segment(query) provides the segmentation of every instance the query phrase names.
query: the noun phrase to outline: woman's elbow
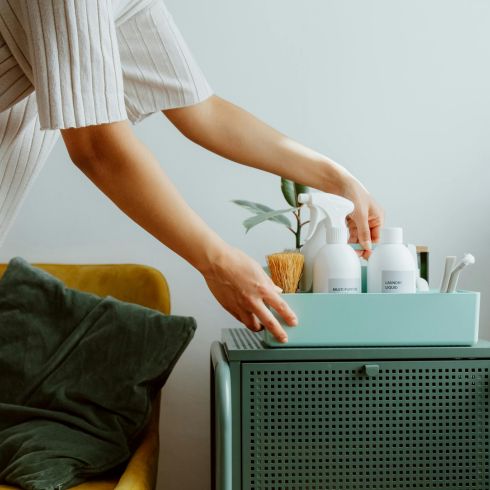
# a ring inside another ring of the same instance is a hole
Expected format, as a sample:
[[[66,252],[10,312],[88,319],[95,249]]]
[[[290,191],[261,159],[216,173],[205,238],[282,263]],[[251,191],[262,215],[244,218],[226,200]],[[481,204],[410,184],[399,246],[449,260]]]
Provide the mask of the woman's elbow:
[[[163,113],[170,121],[184,136],[192,141],[199,143],[205,134],[213,128],[218,110],[222,99],[214,95],[194,105],[164,110]]]
[[[110,156],[114,154],[121,141],[127,138],[126,132],[128,129],[132,133],[126,122],[114,123],[97,125],[80,128],[73,128],[61,130],[62,136],[69,155],[72,162],[85,173],[97,171],[100,167],[104,167],[103,163],[111,160]]]

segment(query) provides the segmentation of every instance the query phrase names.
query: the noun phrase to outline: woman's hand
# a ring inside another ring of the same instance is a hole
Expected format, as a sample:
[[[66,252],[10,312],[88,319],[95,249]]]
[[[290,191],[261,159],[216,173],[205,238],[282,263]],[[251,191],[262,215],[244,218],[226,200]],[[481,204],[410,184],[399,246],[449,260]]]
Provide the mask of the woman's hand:
[[[285,321],[287,325],[292,326],[297,324],[296,316],[279,294],[281,291],[263,270],[260,265],[238,249],[227,247],[213,265],[212,270],[204,272],[203,275],[211,292],[222,306],[249,329],[255,332],[260,331],[264,327],[275,336],[278,341],[287,343],[287,335],[279,322],[266,306],[272,307]]]
[[[346,219],[350,230],[350,243],[358,243],[363,247],[364,251],[358,251],[359,255],[366,259],[370,256],[373,242],[375,243],[379,241],[380,229],[383,225],[384,219],[384,214],[382,210],[361,183],[352,177],[348,177],[341,193],[342,196],[352,201],[355,207],[353,213]]]
[[[253,331],[261,330],[261,323],[280,341],[287,342],[287,336],[279,322],[268,309],[266,305],[273,307],[289,326],[296,324],[296,317],[281,297],[277,288],[258,264],[243,253],[227,244],[203,222],[201,218],[187,205],[163,171],[154,157],[134,135],[128,121],[64,130],[62,134],[71,157],[76,164],[100,189],[130,217],[163,243],[177,253],[203,274],[210,289],[221,305]],[[135,188],[144,190],[144,192],[134,192]]]

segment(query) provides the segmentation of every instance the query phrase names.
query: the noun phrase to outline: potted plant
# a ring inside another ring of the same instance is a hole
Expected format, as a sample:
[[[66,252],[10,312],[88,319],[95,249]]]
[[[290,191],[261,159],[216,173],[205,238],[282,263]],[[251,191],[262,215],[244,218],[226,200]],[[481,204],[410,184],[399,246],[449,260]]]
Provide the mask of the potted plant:
[[[298,202],[298,195],[309,191],[308,187],[301,184],[297,184],[290,180],[281,178],[281,188],[282,194],[289,207],[276,210],[264,204],[243,200],[233,200],[232,202],[254,214],[242,222],[247,232],[254,227],[264,222],[269,221],[285,227],[294,235],[295,244],[294,249],[299,252],[303,244],[301,240],[302,227],[310,221],[302,221],[301,213],[302,209]],[[290,212],[293,216],[294,225],[288,216]]]

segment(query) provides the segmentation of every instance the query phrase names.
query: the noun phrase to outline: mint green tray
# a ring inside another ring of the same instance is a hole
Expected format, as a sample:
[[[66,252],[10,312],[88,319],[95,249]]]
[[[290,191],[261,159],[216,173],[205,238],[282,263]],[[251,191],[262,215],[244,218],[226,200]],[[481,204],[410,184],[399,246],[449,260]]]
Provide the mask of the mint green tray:
[[[286,344],[278,343],[267,330],[264,334],[264,343],[271,347],[363,346],[470,346],[478,341],[480,297],[478,292],[464,291],[448,294],[432,291],[418,294],[337,294],[315,293],[284,294],[283,297],[298,316],[298,327],[289,327],[276,315],[286,329],[289,340]]]

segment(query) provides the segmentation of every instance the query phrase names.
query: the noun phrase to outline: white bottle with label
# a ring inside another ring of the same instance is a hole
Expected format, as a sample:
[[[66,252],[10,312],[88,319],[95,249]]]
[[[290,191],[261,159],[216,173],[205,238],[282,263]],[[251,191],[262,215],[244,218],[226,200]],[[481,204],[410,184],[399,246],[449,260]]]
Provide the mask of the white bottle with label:
[[[342,243],[334,243],[345,248],[344,253],[349,255],[352,259],[352,250],[348,250],[347,241],[348,231],[346,225],[346,218],[354,209],[354,205],[351,201],[341,196],[320,192],[298,194],[298,202],[308,206],[310,210],[310,225],[309,232],[306,242],[301,251],[303,253],[305,262],[300,286],[301,292],[310,292],[313,286],[313,291],[316,292],[313,285],[315,274],[317,277],[317,284],[323,280],[324,273],[321,267],[314,268],[315,261],[321,249],[325,246],[326,240],[326,230],[341,228],[345,230],[341,232],[342,236]],[[321,289],[324,289],[323,284]],[[327,292],[327,287],[324,292]]]
[[[315,258],[313,269],[313,292],[318,293],[329,293],[348,294],[361,293],[361,267],[359,258],[354,250],[348,243],[349,232],[347,227],[331,227],[327,225],[327,244],[322,247]]]
[[[307,236],[301,252],[304,256],[304,265],[299,287],[302,292],[311,292],[313,281],[313,266],[315,258],[320,249],[325,245],[325,223],[326,215],[319,206],[314,204],[310,194],[300,194],[297,202],[308,205],[310,212],[309,227]]]
[[[371,255],[368,262],[367,281],[368,293],[416,293],[416,265],[409,250],[403,243],[403,232],[402,228],[383,228],[381,231],[381,242],[375,249]]]

